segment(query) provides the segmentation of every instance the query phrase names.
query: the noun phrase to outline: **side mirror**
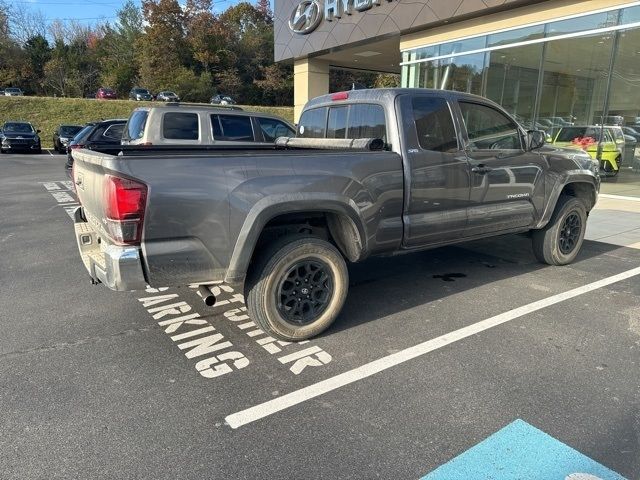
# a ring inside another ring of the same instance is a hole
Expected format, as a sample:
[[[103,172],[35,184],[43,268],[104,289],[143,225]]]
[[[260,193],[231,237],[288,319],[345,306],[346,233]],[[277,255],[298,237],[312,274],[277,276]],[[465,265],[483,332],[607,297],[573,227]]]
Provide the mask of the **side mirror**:
[[[545,144],[546,136],[545,132],[541,130],[529,130],[527,133],[528,150],[533,150],[541,148]]]

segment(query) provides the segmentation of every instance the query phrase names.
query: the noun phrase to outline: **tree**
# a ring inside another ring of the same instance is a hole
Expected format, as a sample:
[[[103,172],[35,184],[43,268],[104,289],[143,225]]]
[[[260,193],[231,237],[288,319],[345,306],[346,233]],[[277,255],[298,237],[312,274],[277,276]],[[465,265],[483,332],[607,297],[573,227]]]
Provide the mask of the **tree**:
[[[100,67],[100,81],[103,86],[109,86],[121,94],[128,92],[134,85],[139,73],[139,63],[136,51],[143,33],[143,20],[142,11],[130,0],[128,0],[117,13],[118,20],[114,26],[107,24],[101,27],[100,37],[95,47],[96,54]]]
[[[293,96],[293,81],[291,67],[273,63],[273,64],[261,67],[262,78],[254,80],[254,84],[262,90],[263,94],[263,103],[279,105],[287,105]]]
[[[147,23],[144,34],[138,43],[139,47],[140,79],[143,85],[156,91],[166,88],[180,71],[180,67],[190,65],[192,58],[185,39],[185,15],[177,0],[143,0],[142,5],[144,18]]]
[[[234,96],[240,99],[241,88],[243,84],[236,68],[229,68],[215,75],[215,82],[218,92]]]
[[[40,35],[36,35],[25,42],[24,49],[28,59],[29,65],[29,73],[31,89],[39,93],[41,92],[41,81],[44,76],[44,67],[51,57],[51,49],[46,38]]]
[[[45,74],[43,82],[45,86],[49,88],[61,96],[67,96],[71,70],[63,58],[56,57],[46,63],[44,67],[44,74]]]
[[[262,101],[264,95],[259,86],[254,80],[263,78],[262,68],[273,64],[273,21],[269,14],[246,2],[242,2],[228,9],[220,16],[220,20],[229,33],[236,59],[232,68],[236,70],[242,86],[239,90],[239,100],[244,103],[258,103]]]
[[[194,60],[200,63],[204,72],[218,71],[229,65],[229,61],[234,58],[229,48],[230,42],[230,36],[218,18],[211,12],[212,0],[188,0],[185,9],[187,31],[186,36],[187,41],[192,51]]]

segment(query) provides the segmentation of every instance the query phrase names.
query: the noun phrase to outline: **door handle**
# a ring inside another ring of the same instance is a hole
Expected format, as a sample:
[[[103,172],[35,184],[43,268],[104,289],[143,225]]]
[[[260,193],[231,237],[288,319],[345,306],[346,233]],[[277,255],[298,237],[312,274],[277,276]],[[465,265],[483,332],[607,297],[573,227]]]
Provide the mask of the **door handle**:
[[[483,175],[492,171],[493,169],[483,164],[482,164],[472,167],[471,172]]]

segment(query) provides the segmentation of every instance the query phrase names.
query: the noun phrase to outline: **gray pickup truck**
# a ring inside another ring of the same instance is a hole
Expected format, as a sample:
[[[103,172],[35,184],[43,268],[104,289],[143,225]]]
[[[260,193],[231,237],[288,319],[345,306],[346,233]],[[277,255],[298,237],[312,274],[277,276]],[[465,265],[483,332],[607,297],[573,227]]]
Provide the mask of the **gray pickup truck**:
[[[582,245],[588,213],[596,202],[599,189],[597,166],[586,153],[545,147],[543,131],[525,132],[501,107],[483,98],[455,92],[417,89],[384,89],[341,92],[316,98],[305,106],[294,139],[280,138],[274,146],[212,147],[191,151],[127,147],[117,157],[87,150],[77,153],[73,176],[81,206],[75,213],[75,230],[80,253],[93,282],[102,282],[115,291],[222,281],[243,286],[250,317],[268,334],[284,340],[302,340],[321,333],[337,318],[348,292],[347,262],[359,262],[373,255],[393,255],[509,233],[530,232],[536,257],[547,264],[562,265],[573,261]]]

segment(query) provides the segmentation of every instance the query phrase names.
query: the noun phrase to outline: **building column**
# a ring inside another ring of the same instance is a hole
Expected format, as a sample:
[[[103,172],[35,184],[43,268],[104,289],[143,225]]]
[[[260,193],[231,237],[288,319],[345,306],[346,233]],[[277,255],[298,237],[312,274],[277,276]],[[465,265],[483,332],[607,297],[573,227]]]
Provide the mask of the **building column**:
[[[324,61],[310,58],[294,60],[294,122],[298,122],[300,115],[305,104],[312,98],[329,93],[329,64]]]

